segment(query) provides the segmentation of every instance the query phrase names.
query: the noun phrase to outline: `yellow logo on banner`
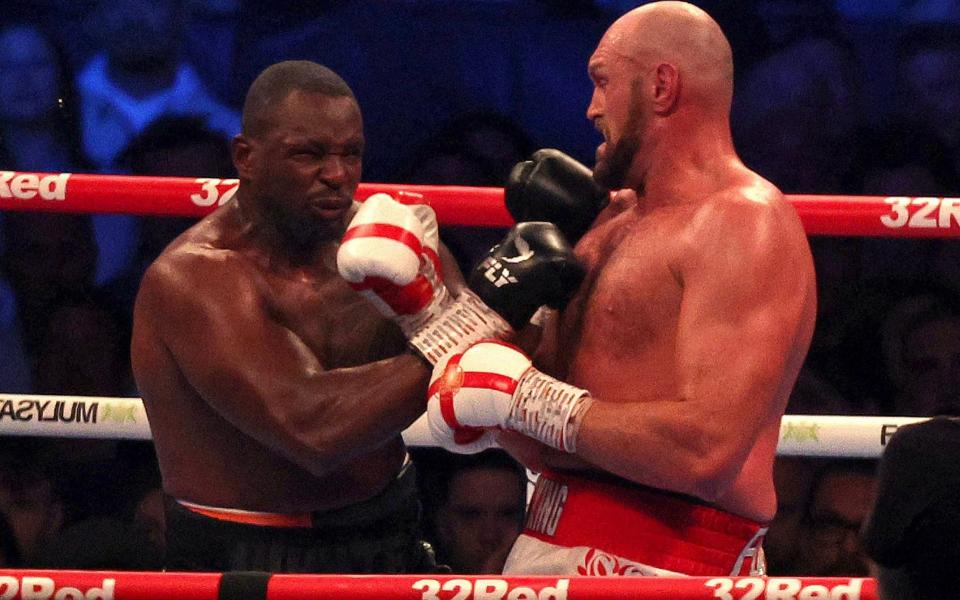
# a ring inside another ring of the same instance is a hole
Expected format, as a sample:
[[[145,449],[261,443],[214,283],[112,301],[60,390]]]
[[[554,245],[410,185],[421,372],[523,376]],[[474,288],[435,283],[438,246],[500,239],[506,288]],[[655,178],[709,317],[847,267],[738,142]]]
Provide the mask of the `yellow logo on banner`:
[[[112,422],[118,424],[123,424],[127,422],[136,423],[136,406],[132,405],[121,405],[108,403],[104,403],[101,421],[106,422]]]
[[[787,423],[781,433],[781,441],[794,441],[799,442],[810,441],[819,442],[819,425],[815,423]]]

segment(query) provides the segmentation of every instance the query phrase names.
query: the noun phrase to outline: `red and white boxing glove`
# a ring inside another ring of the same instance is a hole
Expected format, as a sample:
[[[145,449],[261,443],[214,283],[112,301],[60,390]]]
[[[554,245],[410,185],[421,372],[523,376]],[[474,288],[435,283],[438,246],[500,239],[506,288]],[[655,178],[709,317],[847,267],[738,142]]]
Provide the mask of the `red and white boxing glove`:
[[[379,309],[381,313],[397,322],[413,347],[433,365],[448,354],[478,339],[503,336],[512,331],[508,323],[467,290],[454,299],[443,282],[441,267],[437,252],[439,241],[435,212],[427,205],[402,205],[388,195],[382,193],[372,195],[361,205],[346,231],[337,254],[337,264],[340,275]]]
[[[576,452],[576,439],[583,413],[591,406],[593,400],[588,391],[560,381],[534,368],[529,358],[518,347],[495,340],[484,340],[473,344],[461,353],[452,355],[448,361],[435,367],[430,386],[427,414],[430,431],[440,446],[457,453],[474,453],[491,446],[495,429],[511,429],[538,440],[554,448],[571,453]]]

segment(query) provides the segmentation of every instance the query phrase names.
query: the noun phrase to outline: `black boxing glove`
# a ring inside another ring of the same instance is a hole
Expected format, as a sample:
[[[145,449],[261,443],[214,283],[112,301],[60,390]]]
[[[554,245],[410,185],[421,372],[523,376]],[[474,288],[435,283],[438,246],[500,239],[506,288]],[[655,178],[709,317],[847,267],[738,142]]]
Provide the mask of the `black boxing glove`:
[[[571,244],[575,244],[591,225],[599,213],[609,202],[609,190],[598,185],[593,179],[591,170],[571,157],[555,149],[541,149],[534,153],[530,160],[516,164],[512,170],[505,188],[505,205],[516,222],[533,221],[547,221],[557,224]]]
[[[514,226],[501,243],[491,249],[487,257],[474,268],[468,279],[468,285],[484,303],[499,314],[516,330],[520,330],[542,305],[561,309],[573,296],[585,275],[585,268],[574,255],[571,247],[558,227],[550,222],[523,222]]]

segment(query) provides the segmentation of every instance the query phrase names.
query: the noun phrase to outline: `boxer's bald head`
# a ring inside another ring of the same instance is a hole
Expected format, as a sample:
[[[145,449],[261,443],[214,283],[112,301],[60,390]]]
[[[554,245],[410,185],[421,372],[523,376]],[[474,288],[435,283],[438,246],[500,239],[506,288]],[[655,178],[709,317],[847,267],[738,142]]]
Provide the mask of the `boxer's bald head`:
[[[242,131],[246,136],[256,137],[272,127],[275,110],[289,94],[295,91],[315,92],[330,97],[347,97],[355,100],[354,94],[348,84],[336,73],[327,67],[314,62],[298,60],[279,62],[265,69],[252,83],[246,95],[242,111]]]
[[[733,90],[733,63],[730,45],[717,23],[704,11],[686,2],[664,1],[644,5],[625,14],[607,30],[590,59],[588,68],[595,90],[586,114],[605,138],[598,150],[594,178],[608,188],[629,187],[643,191],[653,149],[668,150],[661,142],[673,138],[673,147],[696,145],[695,138],[721,140],[729,139],[729,116]]]
[[[682,74],[684,95],[695,101],[693,94],[706,96],[709,104],[715,106],[718,102],[728,110],[733,88],[733,61],[731,47],[720,27],[706,12],[686,2],[664,1],[647,4],[625,14],[610,27],[600,44],[609,44],[612,52],[634,62],[639,72],[665,64],[672,65]]]

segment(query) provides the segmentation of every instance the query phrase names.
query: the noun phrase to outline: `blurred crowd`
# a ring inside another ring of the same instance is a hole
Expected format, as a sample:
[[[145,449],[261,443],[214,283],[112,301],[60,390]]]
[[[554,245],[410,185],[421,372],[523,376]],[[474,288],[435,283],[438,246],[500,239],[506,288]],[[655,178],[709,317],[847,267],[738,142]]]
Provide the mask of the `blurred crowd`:
[[[585,60],[604,28],[636,1],[328,2],[321,8],[291,0],[27,0],[6,13],[0,28],[0,168],[9,171],[74,172],[226,178],[234,176],[228,141],[239,129],[239,93],[267,63],[300,57],[331,65],[354,86],[367,119],[366,181],[448,185],[502,186],[512,166],[539,147],[556,146],[590,165],[598,137],[583,115],[590,95]],[[758,0],[735,2],[695,1],[717,18],[732,40],[737,69],[732,128],[745,162],[788,193],[950,197],[960,193],[960,1],[889,0],[883,2]],[[812,237],[819,289],[819,321],[808,359],[787,410],[790,414],[960,416],[960,244],[955,240]],[[0,392],[136,397],[128,356],[132,304],[141,275],[160,250],[193,221],[177,218],[2,212],[0,216]],[[0,565],[132,569],[159,568],[163,526],[159,480],[150,443],[1,437],[0,442]],[[858,534],[876,493],[875,465],[868,461],[780,457],[775,474],[781,506],[765,543],[770,575],[864,575],[869,571]],[[500,452],[460,458],[417,449],[429,538],[453,572],[496,573],[521,526],[527,482],[525,471]],[[503,234],[499,230],[448,226],[440,233],[465,270]]]

